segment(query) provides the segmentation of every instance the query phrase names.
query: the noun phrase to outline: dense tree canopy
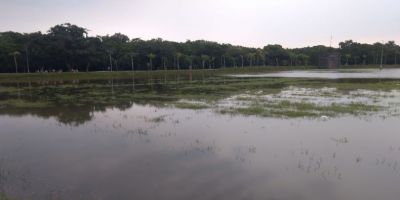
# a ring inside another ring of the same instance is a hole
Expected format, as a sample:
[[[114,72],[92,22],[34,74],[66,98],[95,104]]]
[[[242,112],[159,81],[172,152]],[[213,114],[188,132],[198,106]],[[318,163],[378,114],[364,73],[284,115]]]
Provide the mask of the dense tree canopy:
[[[320,55],[332,51],[339,51],[341,55],[341,64],[346,65],[356,65],[379,64],[381,60],[381,53],[383,47],[383,64],[400,64],[400,47],[392,41],[385,43],[363,44],[348,40],[339,44],[339,49],[323,46],[319,46],[291,49],[284,48],[280,45],[268,45],[262,48],[251,48],[200,40],[180,43],[159,39],[144,40],[137,38],[131,39],[126,35],[119,33],[112,35],[89,37],[87,29],[66,23],[52,27],[47,33],[36,32],[28,33],[4,32],[0,33],[0,72],[26,72],[49,71],[70,71],[74,70],[85,71],[149,70],[172,69],[206,69],[232,67],[262,66],[267,65],[278,66],[301,65],[318,65]]]

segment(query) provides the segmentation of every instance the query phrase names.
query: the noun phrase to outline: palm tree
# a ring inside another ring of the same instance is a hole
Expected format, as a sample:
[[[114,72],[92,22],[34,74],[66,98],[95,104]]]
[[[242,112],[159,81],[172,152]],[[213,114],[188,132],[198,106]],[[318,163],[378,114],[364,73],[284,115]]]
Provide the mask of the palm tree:
[[[226,68],[226,54],[225,54],[223,55],[222,55],[221,59],[221,63],[223,68]]]
[[[263,50],[264,56],[263,54],[264,58],[264,65],[268,65],[269,61],[269,53],[265,50]]]
[[[214,64],[215,58],[216,57],[212,56],[210,58],[209,65],[209,69],[215,68]]]
[[[356,65],[358,64],[358,61],[360,57],[358,56],[353,56],[355,66]]]
[[[188,57],[189,62],[190,60],[189,70],[192,70],[193,68],[193,62],[195,58],[195,56],[191,55],[189,56]]]
[[[230,59],[233,64],[233,67],[236,68],[237,68],[236,58],[235,57],[231,57]]]
[[[209,60],[209,56],[207,55],[203,55],[205,54],[201,55],[202,65],[203,71],[205,68],[205,62]]]
[[[400,51],[396,51],[395,54],[395,65],[397,65],[397,56],[400,55]]]
[[[249,60],[250,66],[253,66],[253,61],[256,55],[256,53],[248,53],[247,56]]]
[[[305,55],[304,59],[306,67],[307,65],[308,67],[308,61],[309,63],[310,56],[306,55]]]
[[[12,52],[8,55],[13,56],[15,67],[16,73],[18,73],[18,67],[17,56],[21,55],[20,54],[20,52],[16,51]]]
[[[265,54],[263,50],[261,49],[257,49],[255,56],[256,56],[256,61],[257,59],[256,63],[259,67],[260,63],[261,60],[263,63],[264,66],[265,56]]]
[[[308,61],[310,57],[308,55],[304,54],[299,54],[298,57],[301,61],[303,65],[304,64],[306,67],[308,65]]]
[[[366,63],[367,59],[367,55],[365,54],[362,55],[363,59],[363,65],[366,65],[367,61]]]
[[[109,56],[110,68],[111,73],[113,70],[113,65],[112,62],[113,64],[112,59],[113,61],[112,56],[113,50],[109,49],[108,48],[107,52]]]
[[[135,58],[138,54],[134,52],[133,52],[129,53],[129,54],[131,61],[131,66],[133,72],[134,70],[134,56]]]
[[[164,56],[162,58],[163,65],[163,69],[166,70],[167,70],[166,63],[167,65],[167,58],[168,57]]]
[[[180,58],[184,55],[182,53],[178,52],[176,53],[177,65],[177,69],[180,70]]]
[[[290,66],[293,66],[293,63],[296,63],[296,54],[292,52],[288,52],[288,53],[290,60]]]
[[[345,54],[346,62],[346,66],[349,65],[349,59],[351,58],[351,54]]]
[[[150,53],[146,56],[148,56],[150,65],[150,70],[152,70],[153,66],[153,59],[157,56],[155,54],[151,53]]]
[[[26,60],[27,73],[30,73],[29,56],[29,50],[28,46],[30,45],[26,44],[25,46]]]

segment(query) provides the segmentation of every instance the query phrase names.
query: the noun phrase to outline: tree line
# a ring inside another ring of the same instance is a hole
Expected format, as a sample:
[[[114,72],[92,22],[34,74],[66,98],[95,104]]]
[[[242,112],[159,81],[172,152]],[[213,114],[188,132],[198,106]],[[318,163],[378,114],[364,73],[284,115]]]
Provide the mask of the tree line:
[[[119,33],[111,35],[93,37],[88,35],[88,30],[82,27],[66,23],[51,27],[47,33],[36,32],[30,33],[0,32],[0,72],[30,72],[73,71],[124,71],[131,70],[210,69],[232,67],[267,66],[265,65],[275,66],[318,65],[320,55],[335,51],[341,53],[341,65],[358,65],[379,64],[382,60],[384,64],[399,64],[400,48],[393,40],[386,43],[362,44],[350,40],[339,43],[339,48],[326,47],[322,45],[292,49],[284,48],[280,45],[268,45],[262,48],[252,48],[201,40],[180,42],[167,41],[159,38],[148,40],[137,38],[130,39],[127,35]]]

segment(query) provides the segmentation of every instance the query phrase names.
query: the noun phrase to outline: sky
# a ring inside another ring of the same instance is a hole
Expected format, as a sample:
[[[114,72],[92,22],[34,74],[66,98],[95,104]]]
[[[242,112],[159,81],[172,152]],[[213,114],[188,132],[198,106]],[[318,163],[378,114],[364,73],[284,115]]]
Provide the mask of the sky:
[[[262,47],[268,44],[280,44],[288,48],[311,46],[320,44],[329,46],[332,40],[332,46],[336,47],[340,41],[351,39],[358,42],[370,43],[393,40],[400,44],[400,0],[0,0],[0,32],[6,31],[29,32],[40,31],[45,32],[54,25],[68,22],[89,29],[89,35],[104,35],[119,32],[127,35],[131,38],[140,38],[144,39],[159,38],[180,42],[201,39],[251,47]]]

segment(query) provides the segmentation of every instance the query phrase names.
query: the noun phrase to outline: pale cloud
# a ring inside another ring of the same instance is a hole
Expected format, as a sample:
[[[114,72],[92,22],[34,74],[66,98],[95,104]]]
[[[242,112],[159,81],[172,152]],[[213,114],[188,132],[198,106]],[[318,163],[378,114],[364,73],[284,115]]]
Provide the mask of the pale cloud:
[[[400,12],[397,11],[400,6],[399,0],[237,0],[123,0],[117,1],[105,0],[1,0],[0,15],[2,21],[0,31],[12,30],[26,32],[39,30],[44,31],[53,25],[65,22],[69,22],[91,29],[91,35],[121,32],[132,37],[140,37],[146,39],[159,37],[170,40],[179,41],[201,39],[257,47],[273,43],[280,43],[287,47],[296,47],[320,44],[328,45],[332,34],[335,44],[346,39],[369,43],[382,40],[395,40],[400,43]]]

